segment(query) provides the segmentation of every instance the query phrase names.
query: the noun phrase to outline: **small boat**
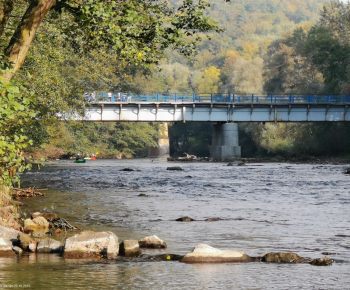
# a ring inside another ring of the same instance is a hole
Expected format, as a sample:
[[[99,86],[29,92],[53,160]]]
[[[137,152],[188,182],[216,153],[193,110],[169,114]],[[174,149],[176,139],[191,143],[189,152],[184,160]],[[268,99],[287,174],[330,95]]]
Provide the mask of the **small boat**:
[[[93,159],[89,157],[85,157],[84,160],[90,160]]]
[[[73,162],[75,163],[84,163],[87,161],[84,159],[78,159]]]

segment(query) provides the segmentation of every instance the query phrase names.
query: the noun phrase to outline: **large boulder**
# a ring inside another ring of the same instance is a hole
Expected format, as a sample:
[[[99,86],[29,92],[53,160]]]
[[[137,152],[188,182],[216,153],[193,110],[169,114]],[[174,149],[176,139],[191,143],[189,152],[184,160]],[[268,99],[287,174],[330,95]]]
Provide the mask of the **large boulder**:
[[[25,251],[34,252],[36,252],[37,245],[37,241],[33,239],[28,235],[20,232],[17,236],[17,240],[16,244],[22,249]]]
[[[261,260],[262,262],[273,263],[301,263],[310,262],[310,259],[305,258],[301,257],[294,253],[266,253],[268,254],[264,254]]]
[[[15,257],[16,255],[14,251],[12,249],[12,243],[10,241],[3,238],[0,238],[0,257]]]
[[[63,243],[60,242],[53,239],[47,238],[40,240],[37,245],[37,250],[35,250],[39,253],[60,253],[62,252],[64,247]]]
[[[244,251],[230,250],[220,250],[216,248],[210,246],[206,244],[198,244],[191,253],[184,256],[180,261],[184,263],[226,263],[241,262],[245,262],[252,261],[252,258],[246,255]]]
[[[13,242],[15,242],[17,239],[18,234],[21,233],[20,231],[10,228],[2,226],[0,226],[0,238],[4,238],[5,240],[9,240]]]
[[[155,235],[151,236],[149,236],[142,239],[138,242],[141,248],[152,248],[154,249],[167,248],[167,244],[158,237]]]
[[[139,244],[137,240],[124,240],[120,245],[120,249],[119,254],[126,257],[137,257],[141,255],[141,250],[139,246]]]
[[[85,231],[67,239],[65,243],[64,250],[64,257],[69,258],[84,258],[105,257],[109,259],[115,259],[118,255],[119,250],[118,237],[114,233],[110,232],[101,232]]]

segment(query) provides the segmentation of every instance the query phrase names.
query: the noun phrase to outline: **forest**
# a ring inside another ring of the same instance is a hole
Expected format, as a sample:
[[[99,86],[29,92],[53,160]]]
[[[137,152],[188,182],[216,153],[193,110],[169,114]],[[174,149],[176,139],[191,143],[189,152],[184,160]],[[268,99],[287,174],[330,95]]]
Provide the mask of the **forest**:
[[[254,94],[330,94],[337,95],[348,94],[350,89],[349,71],[350,47],[350,5],[339,1],[309,0],[288,0],[176,1],[126,0],[121,1],[57,0],[19,1],[5,0],[0,3],[1,70],[0,79],[1,96],[0,101],[0,153],[1,181],[11,183],[15,172],[28,168],[23,158],[59,158],[64,155],[99,152],[103,157],[114,157],[122,153],[126,156],[145,156],[148,147],[156,145],[159,129],[157,123],[81,123],[57,118],[57,113],[68,117],[74,110],[83,113],[85,105],[83,95],[85,91],[109,91],[135,94],[156,92],[173,93],[234,93],[239,95]],[[290,123],[276,124],[240,123],[240,143],[243,157],[270,156],[349,156],[350,129],[348,123]],[[211,123],[169,124],[171,154],[180,156],[185,152],[200,156],[208,156],[211,137]]]

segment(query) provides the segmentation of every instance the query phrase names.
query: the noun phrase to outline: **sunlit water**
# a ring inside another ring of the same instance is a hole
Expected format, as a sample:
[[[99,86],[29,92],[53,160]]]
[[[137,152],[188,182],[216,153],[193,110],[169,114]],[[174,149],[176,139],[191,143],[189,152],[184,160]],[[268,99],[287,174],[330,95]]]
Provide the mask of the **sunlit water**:
[[[145,159],[129,160],[100,160],[77,164],[67,161],[47,165],[40,170],[22,175],[22,187],[35,186],[48,189],[44,198],[25,200],[28,205],[24,210],[54,212],[79,228],[101,231],[109,230],[115,233],[120,239],[138,239],[155,234],[167,243],[168,249],[146,253],[151,254],[166,253],[185,254],[191,251],[196,244],[205,243],[223,250],[244,250],[249,256],[260,256],[269,252],[294,252],[303,257],[322,258],[324,252],[332,253],[329,257],[336,261],[332,266],[318,267],[307,264],[267,264],[263,263],[192,265],[171,261],[156,262],[137,259],[111,261],[67,260],[57,255],[49,254],[26,255],[20,259],[0,258],[0,283],[7,286],[16,285],[22,288],[29,285],[33,289],[350,289],[350,193],[350,176],[342,174],[342,166],[301,164],[251,164],[232,168],[223,163],[177,163]],[[178,222],[174,220],[183,216],[191,216],[196,222]],[[185,171],[166,171],[167,166],[181,166]],[[208,218],[220,218],[215,222],[204,222]],[[131,172],[119,171],[127,167],[136,170]]]

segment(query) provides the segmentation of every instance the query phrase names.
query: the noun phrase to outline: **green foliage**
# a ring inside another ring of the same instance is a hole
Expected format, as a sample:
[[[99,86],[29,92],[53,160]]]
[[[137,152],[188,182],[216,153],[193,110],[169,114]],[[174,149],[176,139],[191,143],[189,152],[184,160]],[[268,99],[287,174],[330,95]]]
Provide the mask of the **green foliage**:
[[[189,154],[194,155],[201,157],[209,157],[209,147],[211,141],[212,123],[208,122],[198,122],[182,123],[178,122],[173,124],[169,127],[170,149],[170,154],[173,156],[184,157],[185,152]]]
[[[31,95],[27,95],[24,87],[18,85],[15,81],[3,83],[1,73],[0,75],[0,149],[0,183],[8,186],[12,186],[14,182],[18,182],[20,178],[15,174],[18,172],[22,172],[26,169],[30,168],[32,166],[26,164],[22,154],[24,149],[31,145],[32,141],[27,136],[26,128],[30,127],[31,121],[36,115],[32,108],[33,106],[33,98]]]
[[[87,123],[75,121],[69,121],[65,123],[61,123],[57,126],[49,127],[51,139],[50,144],[62,149],[67,154],[77,154],[77,153],[89,155],[99,152],[103,156],[107,156],[114,157],[120,153],[129,153],[133,155],[141,155],[150,146],[157,146],[156,140],[159,136],[157,124],[147,123]]]

